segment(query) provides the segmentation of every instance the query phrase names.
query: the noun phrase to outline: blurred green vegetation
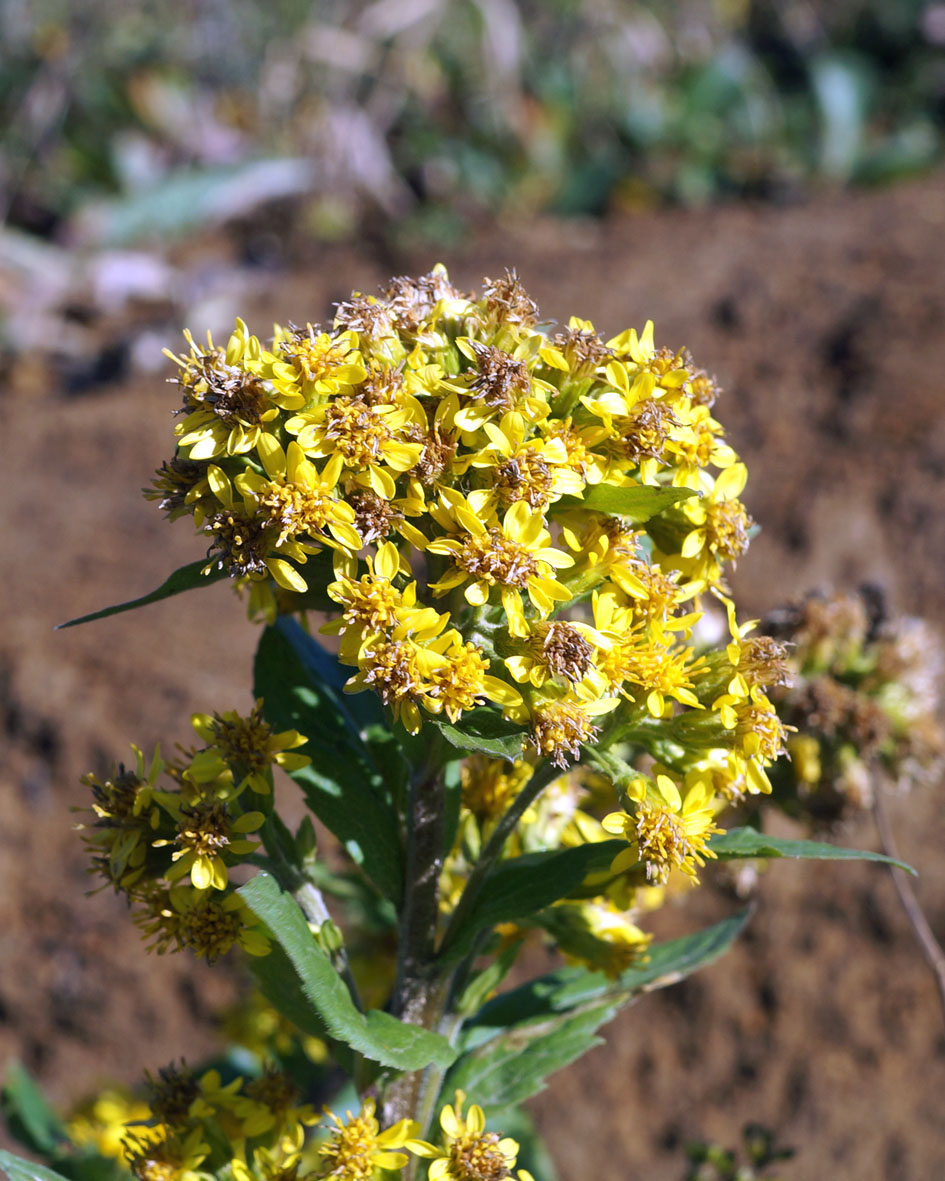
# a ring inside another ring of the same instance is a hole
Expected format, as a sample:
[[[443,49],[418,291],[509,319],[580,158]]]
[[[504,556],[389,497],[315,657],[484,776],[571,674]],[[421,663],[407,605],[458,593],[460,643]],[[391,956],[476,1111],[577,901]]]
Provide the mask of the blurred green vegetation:
[[[939,159],[945,123],[945,4],[918,0],[541,0],[110,0],[4,0],[0,7],[0,119],[5,130],[0,159],[0,209],[14,225],[48,235],[103,198],[151,201],[112,237],[134,237],[165,195],[186,223],[217,190],[238,180],[253,193],[310,195],[309,228],[328,238],[352,234],[366,213],[447,237],[483,213],[590,215],[665,202],[700,203],[730,196],[788,197],[814,183],[879,182],[923,169]],[[276,160],[282,171],[245,171],[256,163]]]

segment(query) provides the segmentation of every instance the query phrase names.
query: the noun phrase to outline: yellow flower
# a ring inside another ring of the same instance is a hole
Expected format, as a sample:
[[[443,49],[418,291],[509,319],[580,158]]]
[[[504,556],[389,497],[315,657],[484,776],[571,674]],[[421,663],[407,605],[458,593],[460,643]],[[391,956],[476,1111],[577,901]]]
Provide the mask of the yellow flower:
[[[272,351],[260,355],[256,368],[272,381],[272,400],[285,410],[299,410],[319,398],[337,396],[362,382],[367,375],[359,349],[359,341],[355,332],[348,331],[333,335],[317,331],[310,323],[303,329],[280,329],[276,334]]]
[[[531,777],[534,768],[522,759],[512,764],[500,759],[490,759],[478,754],[464,760],[461,769],[462,804],[480,824],[498,819]]]
[[[686,796],[682,796],[676,783],[667,774],[657,774],[655,784],[642,777],[633,782],[627,792],[634,813],[621,812],[608,814],[602,822],[604,829],[611,834],[624,837],[631,842],[631,847],[618,854],[611,866],[612,873],[620,873],[640,862],[645,868],[647,881],[665,883],[672,869],[678,868],[695,879],[697,866],[703,866],[705,859],[715,856],[705,843],[713,833],[721,831],[714,823],[714,810],[711,790],[701,778],[695,778],[687,787]]]
[[[591,719],[614,710],[619,704],[619,698],[608,698],[597,700],[577,701],[566,698],[556,699],[539,698],[531,708],[531,728],[530,741],[540,755],[550,757],[555,766],[567,768],[569,754],[574,761],[580,760],[582,747],[597,737],[598,729]]]
[[[595,671],[594,660],[596,650],[611,648],[611,641],[599,631],[581,622],[553,622],[532,625],[526,651],[505,658],[505,664],[516,681],[531,684],[539,688],[549,680],[555,678],[576,684]]]
[[[401,593],[394,584],[394,579],[407,568],[393,543],[386,542],[379,546],[375,556],[366,558],[369,573],[356,580],[344,574],[327,586],[327,594],[344,609],[340,617],[327,623],[320,629],[324,634],[341,635],[340,656],[344,663],[355,664],[365,639],[390,631],[396,639],[411,638],[418,641],[431,640],[441,633],[449,621],[449,615],[436,612],[432,607],[417,607],[417,582],[410,582]]]
[[[553,547],[541,513],[532,509],[525,501],[518,501],[506,511],[501,525],[485,526],[470,501],[456,492],[447,496],[445,489],[441,494],[441,509],[436,519],[456,531],[456,535],[435,540],[426,545],[428,552],[451,557],[454,567],[430,588],[438,596],[467,583],[464,593],[467,602],[474,606],[482,606],[488,601],[493,586],[499,586],[502,604],[507,614],[509,633],[522,639],[528,636],[521,591],[526,591],[533,606],[543,618],[559,603],[569,601],[572,593],[552,576],[552,571],[573,566],[573,558]]]
[[[325,546],[346,551],[360,549],[362,540],[353,526],[356,514],[350,505],[336,497],[335,490],[343,465],[338,457],[330,461],[320,475],[294,441],[285,452],[274,438],[258,449],[267,477],[247,468],[235,478],[235,487],[243,499],[242,510],[234,504],[234,484],[221,468],[210,464],[207,480],[225,510],[214,518],[213,525],[222,540],[217,543],[223,551],[223,563],[233,573],[247,573],[257,577],[267,572],[285,589],[304,593],[308,583],[288,560],[303,565],[309,556]],[[246,558],[229,542],[233,532],[232,521],[240,533],[242,548],[248,551]]]
[[[332,460],[358,473],[363,472],[372,490],[384,499],[391,500],[396,494],[396,476],[408,471],[418,463],[423,450],[422,444],[411,441],[411,426],[426,430],[427,422],[423,408],[415,398],[402,394],[396,403],[374,404],[357,397],[339,398],[291,417],[285,424],[286,431],[297,436],[298,445],[306,455],[317,457],[331,456]]]
[[[565,439],[555,436],[526,438],[529,429],[522,415],[515,410],[504,414],[499,424],[484,422],[483,428],[491,443],[491,447],[470,455],[464,463],[454,465],[455,474],[460,474],[468,467],[492,470],[491,480],[495,501],[506,506],[524,500],[534,509],[543,510],[564,495],[581,495],[586,482],[572,465]]]
[[[382,1132],[375,1116],[375,1100],[366,1099],[356,1117],[348,1110],[345,1124],[326,1107],[325,1113],[334,1123],[328,1142],[320,1147],[319,1152],[323,1160],[319,1176],[323,1178],[336,1178],[340,1181],[371,1181],[378,1169],[401,1170],[410,1158],[401,1150],[416,1134],[420,1127],[411,1119],[403,1119]]]
[[[169,356],[180,366],[181,374],[178,380],[184,392],[183,407],[187,416],[175,429],[180,447],[187,451],[186,458],[193,461],[244,454],[254,449],[279,414],[279,407],[273,403],[265,383],[247,367],[259,354],[259,341],[249,334],[245,324],[238,319],[236,331],[231,335],[225,350],[215,349],[208,336],[208,349],[196,345],[188,332],[184,334],[192,348],[188,357]]]
[[[165,766],[157,746],[149,765],[140,748],[133,745],[136,769],[132,772],[120,763],[109,779],[101,781],[91,772],[81,781],[92,789],[93,799],[91,810],[96,819],[92,827],[81,826],[85,831],[84,842],[94,857],[94,865],[116,889],[127,889],[137,881],[143,872],[150,838],[158,820],[155,804],[155,786]]]
[[[462,1116],[462,1107],[465,1097],[462,1091],[457,1091],[455,1106],[447,1104],[442,1109],[439,1122],[445,1138],[444,1147],[438,1147],[428,1142],[411,1139],[405,1144],[408,1150],[431,1161],[428,1172],[429,1181],[500,1181],[511,1176],[511,1170],[515,1165],[519,1147],[516,1141],[485,1130],[485,1120],[482,1108],[475,1104],[470,1107],[466,1117]]]
[[[269,940],[260,927],[258,918],[249,909],[237,893],[229,893],[224,896],[212,889],[198,890],[184,883],[167,888],[158,887],[133,895],[133,901],[140,907],[133,920],[146,938],[152,941],[147,948],[160,954],[187,948],[211,963],[238,944],[248,955],[263,956],[270,952]]]
[[[203,1141],[203,1127],[196,1127],[184,1138],[173,1135],[164,1135],[157,1129],[145,1129],[128,1134],[122,1150],[136,1181],[205,1181],[207,1174],[199,1168],[210,1152],[210,1146]]]
[[[652,936],[642,931],[625,911],[606,899],[597,901],[561,902],[549,909],[540,921],[547,931],[552,934],[560,950],[569,961],[582,964],[592,971],[602,971],[613,980],[632,966],[645,961]]]
[[[234,796],[247,786],[257,793],[266,794],[272,789],[268,770],[274,763],[290,773],[312,762],[307,755],[292,753],[293,749],[306,743],[307,739],[295,729],[275,734],[262,716],[262,704],[260,700],[247,718],[234,711],[209,714],[194,713],[191,718],[194,730],[208,744],[205,749],[194,755],[186,772],[188,779],[197,784],[209,783],[222,776],[229,767],[237,781]]]
[[[297,1088],[287,1074],[273,1066],[267,1066],[259,1076],[245,1085],[242,1094],[236,1098],[232,1106],[233,1114],[241,1123],[243,1136],[249,1138],[271,1133],[279,1138],[281,1147],[288,1152],[299,1151],[304,1139],[304,1127],[317,1123],[318,1117],[310,1105],[296,1106]]]
[[[492,701],[510,709],[521,704],[521,695],[507,683],[486,673],[489,664],[475,644],[461,642],[456,631],[452,630],[423,644],[403,636],[391,640],[379,635],[367,638],[358,655],[359,672],[346,683],[345,692],[357,692],[372,687],[410,733],[417,733],[421,725],[420,705],[433,714],[444,712],[454,722],[463,710],[471,708],[483,699]]]
[[[193,886],[200,891],[212,887],[218,890],[225,890],[228,878],[224,855],[240,857],[252,852],[258,847],[258,842],[245,839],[243,835],[258,830],[266,820],[262,812],[253,811],[231,818],[226,801],[203,797],[190,804],[178,804],[169,793],[161,801],[177,822],[177,836],[172,840],[161,839],[151,843],[155,848],[174,844],[180,846],[172,855],[172,865],[165,875],[169,881],[176,881],[189,875]]]
[[[129,1091],[117,1088],[106,1088],[93,1098],[74,1109],[67,1119],[66,1128],[69,1140],[77,1146],[92,1145],[101,1155],[127,1163],[124,1139],[128,1134],[128,1125],[146,1122],[152,1114],[148,1104],[133,1097]]]
[[[739,498],[747,480],[747,469],[743,463],[732,463],[713,480],[706,472],[701,472],[697,486],[702,498],[691,497],[682,503],[681,512],[688,528],[679,550],[679,558],[671,560],[672,567],[682,570],[688,580],[696,582],[702,587],[719,584],[721,577],[721,564],[727,562],[734,563],[748,548],[749,532],[752,522]]]

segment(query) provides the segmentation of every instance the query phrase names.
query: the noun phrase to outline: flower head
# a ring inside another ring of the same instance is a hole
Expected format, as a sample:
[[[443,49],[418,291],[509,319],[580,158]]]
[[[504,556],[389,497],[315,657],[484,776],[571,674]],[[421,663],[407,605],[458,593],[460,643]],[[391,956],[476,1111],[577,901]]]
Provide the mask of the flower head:
[[[485,1130],[485,1120],[482,1108],[474,1103],[464,1117],[462,1111],[465,1095],[457,1091],[455,1106],[448,1104],[442,1109],[439,1120],[445,1144],[439,1147],[424,1141],[410,1140],[405,1145],[411,1152],[431,1160],[428,1173],[429,1181],[501,1181],[512,1176],[519,1148],[516,1141]]]

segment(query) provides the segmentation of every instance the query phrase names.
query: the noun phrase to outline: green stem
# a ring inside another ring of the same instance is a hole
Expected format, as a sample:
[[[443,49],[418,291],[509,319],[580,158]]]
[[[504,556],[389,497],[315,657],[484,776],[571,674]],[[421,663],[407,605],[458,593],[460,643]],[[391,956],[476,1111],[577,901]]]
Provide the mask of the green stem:
[[[528,808],[548,785],[562,774],[562,770],[547,760],[537,766],[530,779],[498,822],[472,870],[458,903],[449,921],[441,946],[441,952],[446,950],[462,929],[479,895],[492,868],[500,856],[507,840]]]

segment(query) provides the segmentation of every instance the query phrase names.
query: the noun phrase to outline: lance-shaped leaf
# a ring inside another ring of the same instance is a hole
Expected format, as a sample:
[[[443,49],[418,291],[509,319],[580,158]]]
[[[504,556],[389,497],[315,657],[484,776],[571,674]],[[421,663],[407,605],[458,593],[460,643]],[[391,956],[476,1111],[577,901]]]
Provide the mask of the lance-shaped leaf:
[[[402,889],[402,856],[397,814],[388,796],[387,774],[396,769],[396,761],[388,759],[384,768],[365,736],[382,718],[378,701],[369,693],[355,708],[341,690],[345,676],[331,656],[293,620],[282,618],[262,633],[254,665],[254,693],[263,700],[263,714],[274,730],[297,729],[310,740],[303,750],[313,761],[290,775],[301,788],[312,811],[336,835],[352,859],[364,869],[385,896],[398,904]]]
[[[751,910],[744,910],[700,931],[650,947],[647,961],[627,970],[616,980],[576,965],[564,967],[500,995],[487,1003],[464,1027],[464,1046],[490,1037],[506,1028],[571,1011],[578,1007],[599,1002],[613,995],[636,995],[660,989],[678,981],[712,962],[728,950],[749,919]]]
[[[497,924],[533,915],[558,900],[575,893],[589,873],[606,871],[616,855],[627,845],[619,839],[585,844],[571,848],[527,854],[500,862],[490,873],[462,929],[443,954],[449,960],[461,957],[469,951],[478,933]]]
[[[418,1070],[433,1064],[444,1068],[453,1061],[456,1052],[445,1038],[431,1031],[405,1023],[385,1012],[373,1009],[364,1014],[357,1009],[346,986],[324,951],[318,946],[298,905],[290,895],[282,891],[270,874],[260,873],[238,891],[248,906],[267,927],[271,937],[281,949],[296,978],[286,982],[282,996],[295,995],[298,987],[317,1016],[317,1024],[301,1019],[297,1007],[285,1015],[303,1028],[324,1028],[330,1037],[348,1046],[365,1057],[384,1066],[406,1071]]]
[[[211,585],[227,577],[226,573],[216,568],[212,568],[204,574],[207,564],[205,559],[188,564],[176,570],[157,588],[146,595],[75,618],[57,626],[57,630],[75,626],[140,608],[193,589]]]
[[[697,494],[694,489],[675,487],[656,487],[645,485],[630,487],[616,487],[605,483],[588,487],[582,497],[567,496],[560,498],[555,507],[582,508],[625,518],[635,524],[643,524],[673,505]]]
[[[731,829],[710,839],[709,847],[719,859],[762,858],[786,858],[824,860],[862,860],[893,865],[916,876],[916,870],[908,864],[881,853],[834,845],[824,842],[775,837],[757,831],[749,827]]]
[[[521,726],[503,719],[500,710],[481,707],[467,712],[455,723],[437,719],[436,723],[443,735],[452,746],[463,751],[482,753],[492,758],[501,758],[512,761],[521,756],[523,731]]]
[[[444,1084],[444,1094],[452,1095],[458,1089],[474,1096],[488,1115],[517,1104],[543,1090],[549,1075],[567,1066],[604,1040],[595,1033],[599,1027],[612,1019],[620,1005],[616,1003],[607,1003],[524,1028],[515,1028],[479,1050],[463,1056],[448,1074]]]
[[[700,932],[653,947],[648,962],[621,975],[616,981],[579,967],[567,967],[503,994],[486,1004],[464,1028],[462,1042],[463,1053],[448,1073],[443,1093],[450,1093],[457,1087],[469,1090],[488,1113],[519,1102],[542,1089],[549,1074],[568,1064],[599,1042],[595,1031],[613,1017],[619,1009],[645,993],[672,984],[716,959],[729,947],[748,919],[747,910]]]
[[[69,1181],[64,1175],[44,1166],[23,1159],[5,1150],[0,1150],[0,1173],[4,1174],[9,1181]]]

